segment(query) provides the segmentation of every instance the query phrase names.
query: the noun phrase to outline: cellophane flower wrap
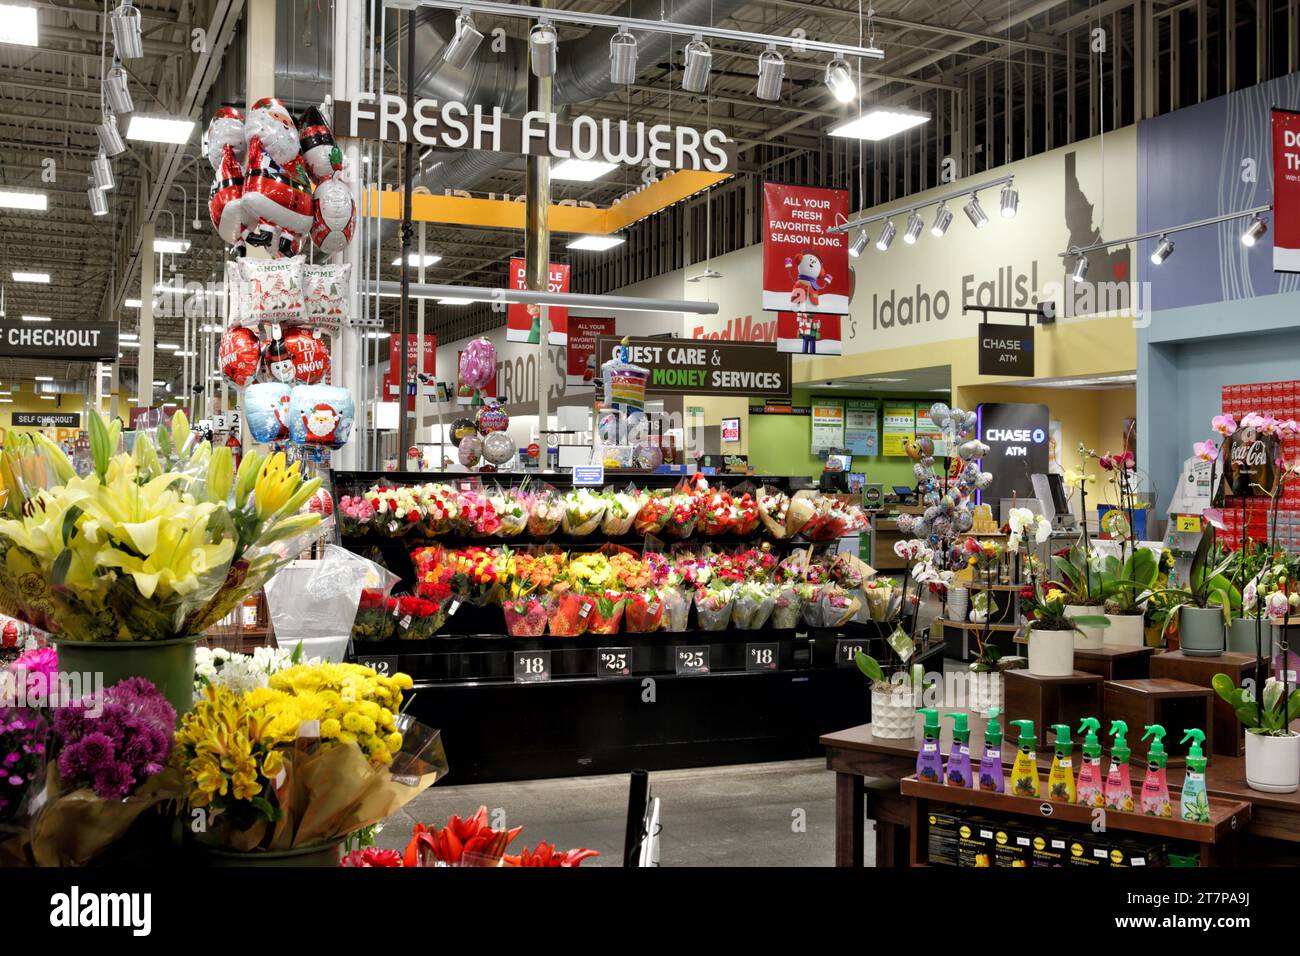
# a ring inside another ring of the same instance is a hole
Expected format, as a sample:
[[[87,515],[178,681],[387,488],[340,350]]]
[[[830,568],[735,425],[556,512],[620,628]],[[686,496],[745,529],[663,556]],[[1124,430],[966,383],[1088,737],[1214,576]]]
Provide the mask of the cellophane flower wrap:
[[[550,590],[563,572],[562,556],[549,552],[531,552],[510,550],[505,554],[504,565],[507,586],[502,605],[507,631],[513,637],[538,637],[545,632],[553,602]]]
[[[25,811],[32,791],[43,780],[46,760],[46,741],[48,733],[47,713],[39,709],[0,704],[0,801],[0,823],[12,820]]]
[[[758,530],[760,523],[760,519],[756,489],[749,483],[745,483],[732,489],[732,498],[734,522],[733,532],[741,536],[750,536]]]
[[[841,627],[853,619],[861,607],[861,601],[851,592],[835,584],[826,584],[819,589],[816,600],[820,607],[821,626],[832,628]]]
[[[787,537],[792,537],[800,533],[813,517],[816,511],[817,494],[813,491],[803,490],[795,493],[789,497],[786,508],[786,522],[785,529]]]
[[[635,487],[629,486],[621,491],[606,489],[603,494],[606,506],[601,525],[602,534],[608,537],[621,537],[631,530],[639,508],[639,501]]]
[[[638,509],[633,523],[636,533],[644,535],[649,534],[656,535],[661,532],[669,516],[669,504],[672,493],[671,489],[650,489],[642,488],[637,493]]]
[[[267,456],[250,450],[235,472],[230,449],[195,441],[183,412],[176,412],[169,428],[159,427],[156,444],[147,433],[136,436],[133,454],[112,453],[119,439],[120,421],[107,426],[96,412],[87,416],[94,469],[80,477],[58,447],[38,433],[33,440],[49,444],[44,456],[52,465],[51,486],[29,490],[26,502],[10,495],[0,526],[0,584],[23,614],[33,583],[48,596],[48,605],[39,608],[40,626],[72,641],[159,641],[199,634],[226,616],[300,551],[321,523],[319,513],[299,513],[320,486],[319,479],[304,480],[298,463],[288,464],[282,452]],[[21,581],[12,572],[24,568]]]
[[[504,487],[497,483],[489,499],[497,516],[498,522],[497,535],[503,539],[513,539],[521,535],[527,527],[529,512],[528,492],[518,487]]]
[[[661,552],[646,550],[644,559],[650,572],[652,584],[658,599],[662,604],[659,628],[671,632],[682,632],[687,628],[691,603],[691,595],[673,561]]]
[[[402,537],[420,527],[425,517],[419,493],[415,487],[378,485],[366,492],[365,497],[375,512],[372,526],[379,534],[389,537]]]
[[[375,511],[369,500],[363,495],[352,496],[344,495],[339,498],[336,514],[339,522],[341,535],[354,536],[366,533],[370,528],[375,518]]]
[[[659,629],[664,619],[665,603],[660,594],[659,588],[648,587],[625,593],[624,620],[625,630],[630,633],[650,633]]]
[[[749,579],[735,588],[732,610],[732,624],[737,628],[743,630],[754,630],[762,628],[766,623],[774,607],[775,595],[775,585],[759,580]]]
[[[741,548],[728,557],[728,563],[738,571],[741,579],[772,580],[778,566],[778,557],[767,542],[756,545]]]
[[[770,620],[773,628],[788,630],[796,628],[801,618],[804,603],[799,584],[795,583],[774,584],[773,605]]]
[[[384,589],[376,588],[365,588],[361,593],[357,613],[352,626],[352,640],[360,642],[375,642],[387,640],[393,635],[396,621],[397,599],[388,596]]]
[[[431,537],[438,537],[452,533],[456,526],[459,513],[454,489],[446,483],[434,482],[419,486],[416,490],[416,497],[423,514],[419,528],[421,534]]]
[[[587,624],[588,633],[596,634],[614,634],[618,633],[624,610],[626,597],[625,592],[614,588],[609,588],[590,594],[592,603]]]
[[[668,516],[662,528],[663,533],[671,538],[680,539],[689,538],[694,532],[700,515],[701,501],[687,481],[683,479],[675,488],[668,499]]]
[[[701,479],[701,486],[698,492],[699,504],[699,517],[696,528],[699,534],[712,537],[733,533],[735,529],[736,517],[735,509],[731,494],[724,487],[707,487]]]
[[[571,489],[564,494],[563,531],[572,537],[585,537],[592,534],[599,528],[606,509],[606,501],[601,495],[585,487]]]
[[[182,721],[171,763],[181,772],[186,819],[202,811],[208,825],[193,837],[200,842],[236,851],[281,850],[338,840],[392,815],[446,772],[446,762],[438,735],[400,714],[403,691],[412,687],[409,675],[384,676],[357,664],[299,665],[273,675],[268,687],[241,694],[214,686]]]
[[[433,638],[446,621],[445,604],[416,596],[402,596],[397,599],[397,620],[393,634],[400,640],[427,640]]]
[[[787,518],[790,499],[786,493],[773,486],[765,485],[760,489],[756,502],[760,521],[768,534],[778,540],[787,537]]]
[[[548,630],[551,635],[559,637],[580,635],[586,632],[588,620],[593,602],[590,597],[565,585],[560,585],[553,590],[550,596],[551,603],[548,612]]]
[[[531,538],[542,539],[549,538],[560,529],[565,513],[564,503],[558,491],[551,484],[542,484],[528,493],[528,507],[527,530]]]
[[[456,527],[459,532],[471,537],[482,538],[496,537],[499,533],[501,525],[501,518],[487,494],[479,486],[460,490],[455,499],[457,510]]]
[[[702,630],[715,631],[726,629],[729,625],[734,595],[734,586],[718,582],[710,582],[710,584],[697,590],[695,600],[698,620]]]

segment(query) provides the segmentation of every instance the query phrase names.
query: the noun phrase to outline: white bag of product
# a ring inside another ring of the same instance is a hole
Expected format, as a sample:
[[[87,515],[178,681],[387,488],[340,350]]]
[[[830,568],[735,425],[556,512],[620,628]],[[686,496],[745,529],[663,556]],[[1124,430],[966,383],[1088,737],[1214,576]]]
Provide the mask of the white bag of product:
[[[351,264],[334,264],[312,265],[303,266],[303,323],[314,328],[337,331],[346,315],[346,290]]]

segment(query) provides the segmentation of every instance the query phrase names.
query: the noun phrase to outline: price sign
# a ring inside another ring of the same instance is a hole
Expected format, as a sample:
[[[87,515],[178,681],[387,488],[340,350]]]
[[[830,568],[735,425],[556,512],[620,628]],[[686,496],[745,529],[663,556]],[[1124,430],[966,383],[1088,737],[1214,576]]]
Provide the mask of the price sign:
[[[597,658],[596,677],[618,677],[631,675],[632,647],[599,647],[597,651]]]
[[[676,649],[676,675],[700,675],[709,673],[710,648],[707,644],[699,646],[681,646]]]
[[[1176,527],[1178,532],[1200,533],[1201,529],[1201,520],[1199,516],[1191,515],[1178,515],[1176,521]]]
[[[547,682],[551,679],[551,651],[547,650],[517,651],[514,656],[514,680],[518,683]]]
[[[856,667],[856,653],[861,652],[866,653],[866,642],[860,639],[853,639],[839,638],[836,645],[836,663],[838,667]]]
[[[776,671],[779,661],[779,643],[748,643],[746,647],[746,671]]]
[[[398,671],[398,656],[367,656],[365,657],[358,657],[357,661],[360,665],[371,668],[380,676],[394,676]]]
[[[574,486],[602,486],[604,482],[604,465],[589,465],[585,466],[574,466],[572,476],[572,482]]]

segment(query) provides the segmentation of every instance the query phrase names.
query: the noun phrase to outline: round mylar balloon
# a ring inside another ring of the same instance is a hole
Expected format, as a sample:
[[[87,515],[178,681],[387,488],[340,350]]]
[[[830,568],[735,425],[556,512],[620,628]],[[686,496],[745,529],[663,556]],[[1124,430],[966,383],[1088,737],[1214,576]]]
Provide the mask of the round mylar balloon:
[[[479,408],[476,414],[476,422],[478,431],[483,435],[505,431],[509,424],[509,417],[502,406],[497,401],[491,401]]]
[[[948,405],[942,402],[936,402],[931,407],[929,412],[930,418],[934,425],[941,428],[946,425],[950,416],[950,411]]]
[[[244,392],[244,410],[250,434],[254,441],[265,443],[285,440],[290,437],[290,422],[291,390],[285,383],[251,383]]]
[[[503,431],[495,431],[486,435],[482,440],[482,453],[484,458],[493,465],[503,465],[514,457],[516,450],[508,433]]]
[[[285,329],[281,338],[266,343],[263,359],[263,364],[270,378],[283,383],[308,385],[320,383],[327,375],[330,365],[330,355],[325,338],[314,337],[311,331],[303,326]]]
[[[253,378],[258,370],[261,351],[257,335],[250,329],[243,326],[226,330],[221,339],[219,351],[219,360],[223,376],[233,385],[238,388],[244,388]]]
[[[933,439],[927,436],[923,436],[916,441],[921,453],[922,459],[933,456],[934,448],[934,444]]]
[[[490,383],[495,375],[496,365],[496,351],[491,341],[485,337],[480,337],[467,344],[460,354],[459,363],[459,376],[462,384],[474,389],[482,389]]]
[[[342,387],[323,385],[302,385],[293,388],[290,420],[292,440],[297,444],[339,448],[347,442],[353,426],[355,410],[350,390]]]
[[[462,439],[458,446],[458,459],[461,464],[467,467],[473,467],[478,463],[483,451],[483,441],[475,435],[470,435]]]
[[[451,439],[453,443],[459,444],[463,439],[477,434],[477,427],[474,421],[468,418],[460,418],[452,422],[450,433]]]

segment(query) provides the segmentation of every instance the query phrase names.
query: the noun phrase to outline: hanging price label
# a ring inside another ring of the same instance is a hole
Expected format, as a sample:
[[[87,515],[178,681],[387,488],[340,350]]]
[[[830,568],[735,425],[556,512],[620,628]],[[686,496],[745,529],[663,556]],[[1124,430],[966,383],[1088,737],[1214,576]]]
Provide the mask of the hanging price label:
[[[618,677],[631,675],[632,647],[602,647],[597,649],[596,665],[596,677]]]
[[[373,670],[380,676],[392,676],[398,672],[398,658],[394,656],[368,656],[357,658],[357,663]]]
[[[777,671],[779,660],[779,643],[751,643],[746,645],[746,671]]]
[[[676,675],[700,675],[709,673],[710,648],[707,644],[699,646],[686,646],[678,647],[676,653]]]
[[[861,652],[866,653],[866,643],[859,639],[851,639],[839,638],[836,645],[836,663],[838,667],[856,667],[856,653]]]
[[[1178,532],[1200,533],[1201,529],[1201,520],[1199,516],[1191,515],[1177,515],[1176,528]]]
[[[546,650],[516,652],[514,659],[514,679],[516,683],[548,682],[551,678],[551,651]]]

